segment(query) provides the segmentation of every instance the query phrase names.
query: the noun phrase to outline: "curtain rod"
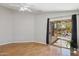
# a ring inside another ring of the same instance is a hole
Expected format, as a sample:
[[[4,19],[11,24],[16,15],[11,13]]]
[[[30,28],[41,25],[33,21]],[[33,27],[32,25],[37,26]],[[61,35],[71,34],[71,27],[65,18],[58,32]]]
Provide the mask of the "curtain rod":
[[[74,15],[79,15],[79,14],[73,14],[69,15],[61,16],[49,18],[50,19],[60,18],[67,17]]]

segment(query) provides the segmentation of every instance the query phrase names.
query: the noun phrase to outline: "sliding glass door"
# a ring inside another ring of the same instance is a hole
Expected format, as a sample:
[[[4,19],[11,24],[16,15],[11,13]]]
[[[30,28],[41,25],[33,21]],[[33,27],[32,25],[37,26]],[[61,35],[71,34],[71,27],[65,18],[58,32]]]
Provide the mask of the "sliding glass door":
[[[68,49],[69,49],[69,51],[72,50],[77,49],[77,22],[76,15],[72,15],[71,18],[69,15],[69,19],[67,16],[67,18],[65,17],[61,18],[61,17],[54,19],[49,19],[48,17],[47,24],[47,30],[46,43],[51,45],[54,46],[61,48],[66,48],[63,50]],[[70,49],[70,48],[71,48],[72,49]],[[71,52],[72,52],[73,51],[71,51]]]

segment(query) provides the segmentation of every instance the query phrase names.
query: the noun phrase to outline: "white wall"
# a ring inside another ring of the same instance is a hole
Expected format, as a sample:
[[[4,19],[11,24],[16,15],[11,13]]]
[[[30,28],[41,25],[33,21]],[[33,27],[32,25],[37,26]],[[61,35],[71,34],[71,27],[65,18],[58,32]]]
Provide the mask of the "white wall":
[[[28,42],[33,41],[34,37],[34,15],[20,12],[15,12],[14,15],[14,38],[15,42],[21,42],[19,41],[23,42],[21,41],[25,42],[28,41],[26,42],[30,41]]]
[[[20,12],[12,10],[2,7],[0,7],[0,44],[4,44],[16,42],[21,42],[19,41],[23,42],[22,41],[24,42],[29,41],[33,41],[34,37],[34,14],[32,14],[28,13],[30,14],[26,13]]]
[[[76,11],[68,11],[64,12],[60,12],[54,13],[49,13],[41,14],[37,16],[37,19],[35,19],[35,41],[39,42],[46,43],[46,36],[47,24],[47,18],[50,18],[62,16],[64,16],[71,15],[79,12]]]
[[[5,8],[0,7],[0,44],[4,44],[4,43],[13,41],[12,38],[12,24],[11,13],[12,15],[11,11]]]

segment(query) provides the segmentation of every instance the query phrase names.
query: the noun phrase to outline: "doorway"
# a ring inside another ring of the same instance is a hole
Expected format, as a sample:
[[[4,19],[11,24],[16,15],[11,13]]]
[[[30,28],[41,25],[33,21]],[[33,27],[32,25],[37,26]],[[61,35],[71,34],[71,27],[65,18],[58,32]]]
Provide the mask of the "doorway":
[[[71,47],[74,51],[74,48],[77,49],[77,26],[76,15],[72,15],[72,17],[70,18],[63,19],[65,18],[61,19],[63,18],[57,19],[52,19],[48,18],[47,23],[47,32],[46,43],[51,45],[54,46],[61,48],[63,49],[61,50],[66,50],[64,49],[68,50],[66,52],[68,51],[70,54],[71,50]]]

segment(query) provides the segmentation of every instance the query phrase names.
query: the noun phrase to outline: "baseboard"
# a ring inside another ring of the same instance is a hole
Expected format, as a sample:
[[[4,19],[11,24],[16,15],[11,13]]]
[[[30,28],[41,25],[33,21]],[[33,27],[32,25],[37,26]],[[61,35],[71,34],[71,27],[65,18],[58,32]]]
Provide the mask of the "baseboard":
[[[23,43],[30,42],[34,42],[36,41],[14,41],[16,42],[12,42],[2,43],[0,45],[3,45],[13,43]],[[41,42],[35,42],[37,43],[46,44],[42,42]]]

